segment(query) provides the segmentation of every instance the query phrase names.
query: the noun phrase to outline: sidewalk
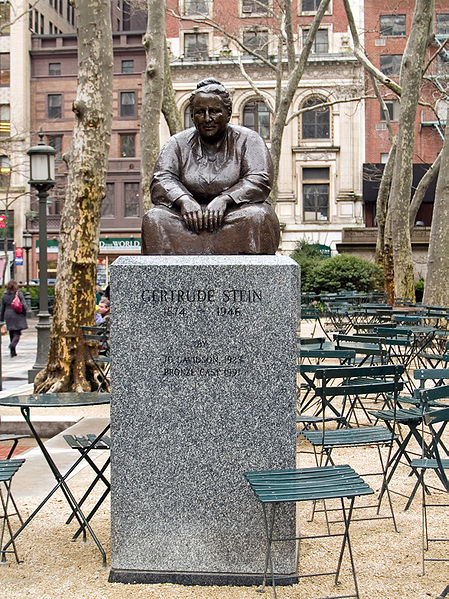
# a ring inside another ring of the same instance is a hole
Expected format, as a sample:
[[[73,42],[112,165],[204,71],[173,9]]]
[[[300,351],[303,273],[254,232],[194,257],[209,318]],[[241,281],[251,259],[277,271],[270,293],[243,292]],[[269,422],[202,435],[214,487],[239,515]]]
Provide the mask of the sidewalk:
[[[28,383],[28,370],[33,367],[36,359],[37,335],[36,330],[37,318],[28,319],[28,324],[29,328],[23,331],[17,349],[17,356],[13,358],[10,357],[10,353],[8,348],[9,340],[9,335],[1,336],[2,368],[2,391],[0,391],[0,398],[14,394],[32,393],[33,385]]]
[[[32,419],[42,439],[47,439],[46,444],[53,458],[62,472],[66,472],[78,457],[78,452],[71,450],[63,438],[63,434],[80,434],[102,430],[109,415],[109,406],[102,406],[99,410],[87,411],[82,408],[73,409],[67,408],[49,408],[33,409]],[[17,349],[17,356],[12,358],[8,349],[9,335],[1,337],[2,364],[2,389],[0,397],[33,393],[33,384],[28,382],[28,371],[34,366],[37,346],[37,333],[36,328],[37,318],[28,319],[29,328],[23,331]],[[21,452],[20,457],[24,457],[26,462],[14,477],[14,493],[16,497],[43,497],[54,485],[55,481],[52,473],[34,439],[30,437],[21,441],[19,445],[27,449]],[[31,434],[19,410],[0,406],[0,433]],[[70,478],[79,473],[85,467],[76,469]],[[99,452],[92,455],[95,458],[105,452]]]

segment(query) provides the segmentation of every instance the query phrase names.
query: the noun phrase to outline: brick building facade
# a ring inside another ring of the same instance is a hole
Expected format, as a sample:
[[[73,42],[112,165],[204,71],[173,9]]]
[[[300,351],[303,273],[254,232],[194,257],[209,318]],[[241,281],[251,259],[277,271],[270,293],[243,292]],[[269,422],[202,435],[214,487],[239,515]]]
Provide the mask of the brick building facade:
[[[370,91],[363,70],[352,53],[350,35],[341,0],[333,0],[321,24],[309,61],[294,98],[283,139],[277,212],[282,225],[281,251],[290,253],[298,239],[305,239],[345,251],[345,237],[375,223],[372,198],[376,187],[366,185],[366,181],[377,177],[389,148],[389,141],[378,102],[374,100],[341,102],[345,99],[361,98]],[[189,127],[188,97],[198,80],[210,76],[221,79],[234,98],[231,122],[257,129],[269,146],[272,120],[267,104],[274,104],[275,77],[269,63],[276,64],[276,20],[270,16],[271,5],[262,1],[196,0],[168,0],[167,33],[176,101],[185,123]],[[141,40],[143,32],[131,29],[143,23],[142,14],[134,13],[128,18],[120,18],[128,9],[126,3],[112,7],[113,22],[123,30],[114,33],[114,87],[113,122],[106,198],[103,204],[100,239],[100,270],[121,253],[140,252],[140,224],[143,210],[140,194],[140,155],[139,116],[142,99],[145,58]],[[76,93],[76,37],[71,35],[47,36],[35,35],[31,51],[31,129],[36,131],[42,128],[60,155],[69,150],[73,121],[71,105]],[[413,0],[400,0],[400,12],[374,0],[352,3],[357,26],[364,34],[367,53],[374,63],[393,75],[410,29]],[[421,122],[417,122],[415,162],[423,171],[441,149],[442,140],[433,115],[423,108]],[[293,16],[297,56],[320,0],[299,0],[294,4]],[[58,185],[54,192],[49,217],[49,237],[56,240],[64,192],[65,163],[58,160]],[[215,29],[210,21],[197,22],[207,17],[259,52],[267,62],[250,57],[233,41]],[[443,0],[436,2],[436,24],[444,34],[447,14]],[[330,103],[325,109],[294,116],[295,111],[319,101]],[[396,98],[387,98],[394,128],[398,112]],[[428,225],[431,213],[431,203],[425,203],[419,215]],[[239,61],[260,89],[256,93],[241,72]],[[161,141],[169,137],[167,126],[161,123]],[[37,231],[37,221],[32,221],[31,228]],[[434,68],[445,66],[441,59]],[[50,269],[56,268],[52,259]]]

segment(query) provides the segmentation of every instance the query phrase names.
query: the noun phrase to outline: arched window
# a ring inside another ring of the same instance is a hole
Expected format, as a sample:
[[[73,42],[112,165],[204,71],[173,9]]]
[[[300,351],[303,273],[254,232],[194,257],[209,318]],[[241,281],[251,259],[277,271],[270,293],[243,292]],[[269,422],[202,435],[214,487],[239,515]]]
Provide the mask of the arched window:
[[[254,100],[246,103],[243,109],[243,126],[258,132],[263,139],[270,139],[270,114],[266,105],[262,100]]]
[[[302,119],[301,135],[302,139],[327,139],[330,135],[330,112],[329,107],[322,107],[315,110],[310,110],[306,112],[302,113]],[[309,108],[323,103],[323,100],[316,98],[311,98],[304,103],[303,108]]]
[[[188,104],[184,111],[184,129],[187,129],[194,126],[190,108],[190,105]]]

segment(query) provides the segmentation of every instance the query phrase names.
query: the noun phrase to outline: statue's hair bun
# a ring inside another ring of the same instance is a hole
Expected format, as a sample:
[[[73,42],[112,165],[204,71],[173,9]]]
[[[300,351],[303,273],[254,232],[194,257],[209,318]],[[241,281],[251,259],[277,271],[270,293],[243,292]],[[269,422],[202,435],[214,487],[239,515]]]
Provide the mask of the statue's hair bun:
[[[222,86],[221,82],[216,79],[212,77],[201,80],[197,85],[197,89],[201,88],[208,85],[212,85],[213,84]]]

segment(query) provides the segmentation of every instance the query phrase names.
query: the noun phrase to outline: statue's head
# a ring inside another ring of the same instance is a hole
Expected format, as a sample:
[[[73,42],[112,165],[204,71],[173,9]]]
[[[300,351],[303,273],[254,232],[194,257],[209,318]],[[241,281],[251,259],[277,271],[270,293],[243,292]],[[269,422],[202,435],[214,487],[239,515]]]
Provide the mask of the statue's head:
[[[202,140],[209,143],[219,141],[223,136],[231,116],[232,108],[231,98],[225,88],[215,79],[209,78],[198,83],[197,89],[191,94],[190,105],[192,119],[197,130]]]
[[[206,78],[198,83],[196,89],[192,93],[190,97],[189,104],[192,117],[193,119],[193,108],[195,97],[199,94],[216,94],[221,100],[229,118],[231,117],[232,111],[232,100],[226,88],[215,78]]]

